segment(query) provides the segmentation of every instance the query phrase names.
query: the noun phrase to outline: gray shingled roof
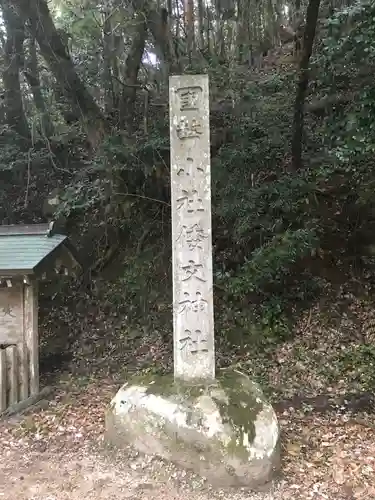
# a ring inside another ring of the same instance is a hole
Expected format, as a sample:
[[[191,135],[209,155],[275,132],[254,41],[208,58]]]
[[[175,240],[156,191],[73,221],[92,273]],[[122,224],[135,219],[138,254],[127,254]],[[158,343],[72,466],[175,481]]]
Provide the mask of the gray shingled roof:
[[[33,273],[39,264],[62,245],[67,238],[66,236],[49,232],[49,224],[36,224],[27,226],[23,225],[7,226],[0,226],[0,273],[7,274],[26,274]]]

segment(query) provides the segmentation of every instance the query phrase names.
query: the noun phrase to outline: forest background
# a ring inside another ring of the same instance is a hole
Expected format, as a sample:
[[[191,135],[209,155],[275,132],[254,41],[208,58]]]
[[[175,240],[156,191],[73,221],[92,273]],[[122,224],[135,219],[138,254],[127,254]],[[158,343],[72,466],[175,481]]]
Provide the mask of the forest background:
[[[282,363],[280,350],[292,350],[293,363],[309,361],[315,372],[305,391],[314,392],[344,381],[352,390],[371,390],[374,382],[373,360],[375,355],[373,318],[375,196],[374,141],[375,88],[372,80],[375,61],[375,7],[373,2],[249,0],[156,0],[51,0],[1,0],[0,68],[2,75],[0,122],[0,221],[4,224],[29,223],[56,219],[77,246],[85,272],[73,283],[62,278],[43,284],[41,302],[41,368],[46,372],[66,368],[75,373],[121,373],[131,368],[162,371],[171,369],[172,313],[168,93],[168,75],[186,73],[210,74],[215,304],[219,365],[237,364],[269,386],[269,373]],[[298,392],[301,373],[297,372],[295,386],[289,374],[270,387],[273,395]],[[299,324],[317,322],[312,340]]]

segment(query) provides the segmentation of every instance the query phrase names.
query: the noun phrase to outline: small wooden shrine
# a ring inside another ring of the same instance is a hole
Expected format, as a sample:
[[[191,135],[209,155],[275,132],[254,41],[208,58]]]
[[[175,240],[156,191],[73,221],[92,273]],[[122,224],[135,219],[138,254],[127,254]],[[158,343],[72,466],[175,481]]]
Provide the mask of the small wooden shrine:
[[[74,250],[66,236],[61,234],[54,234],[53,224],[45,224],[0,226],[0,413],[13,404],[20,402],[39,393],[39,352],[38,329],[38,280],[47,278],[50,273],[67,274],[74,273],[80,269]]]

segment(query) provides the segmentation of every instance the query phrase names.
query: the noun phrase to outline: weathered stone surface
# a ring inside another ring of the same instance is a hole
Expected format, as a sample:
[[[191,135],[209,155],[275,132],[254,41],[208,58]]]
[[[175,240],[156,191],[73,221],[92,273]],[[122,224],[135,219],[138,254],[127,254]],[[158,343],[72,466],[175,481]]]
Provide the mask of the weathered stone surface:
[[[211,202],[210,147],[209,106],[209,87],[207,75],[170,76],[169,97],[170,107],[171,197],[172,237],[174,363],[174,374],[176,378],[191,379],[200,378],[215,379],[213,291],[212,260]]]
[[[122,387],[115,396],[106,415],[106,437],[109,442],[118,447],[132,445],[140,452],[157,455],[204,476],[213,485],[217,487],[243,486],[255,489],[269,482],[274,471],[279,466],[279,431],[276,416],[271,405],[267,403],[259,386],[244,375],[232,370],[221,370],[215,380],[211,382],[174,380],[172,376],[156,377],[151,375],[143,378],[134,378]]]

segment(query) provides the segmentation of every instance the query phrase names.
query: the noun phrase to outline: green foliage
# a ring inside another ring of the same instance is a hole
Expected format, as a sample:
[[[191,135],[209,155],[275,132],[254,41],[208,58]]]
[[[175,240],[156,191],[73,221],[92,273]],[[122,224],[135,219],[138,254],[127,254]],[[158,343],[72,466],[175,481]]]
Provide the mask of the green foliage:
[[[199,57],[189,72],[207,71],[210,76],[212,103],[226,102],[227,110],[213,112],[211,121],[212,135],[228,134],[212,157],[215,277],[221,296],[233,311],[236,328],[258,337],[260,328],[266,341],[285,338],[290,330],[290,315],[320,293],[322,281],[319,273],[324,266],[334,267],[355,256],[361,256],[362,243],[367,244],[374,219],[375,94],[372,74],[375,64],[375,8],[372,2],[361,2],[337,12],[326,22],[315,59],[316,81],[311,83],[311,93],[322,97],[353,94],[342,106],[336,105],[321,119],[308,115],[305,138],[305,168],[297,173],[291,169],[290,152],[295,84],[295,76],[281,69],[257,72],[237,63],[235,58],[211,53],[208,58]],[[68,110],[71,103],[58,101],[52,91],[45,91],[54,79],[41,63],[41,78],[44,95],[51,103],[50,110],[56,129],[56,136],[41,147],[25,151],[15,146],[10,138],[3,142],[0,170],[17,171],[19,166],[27,173],[32,162],[49,157],[48,175],[38,175],[39,182],[46,181],[40,192],[60,186],[62,203],[58,211],[76,223],[76,239],[98,230],[100,245],[90,245],[97,261],[101,261],[111,247],[119,247],[117,282],[104,299],[116,309],[123,302],[134,317],[148,314],[160,303],[170,302],[170,290],[163,286],[170,273],[169,134],[166,83],[158,68],[143,64],[137,78],[134,127],[130,132],[116,122],[127,79],[125,63],[134,30],[133,14],[114,4],[110,15],[112,68],[104,57],[104,20],[107,14],[95,0],[65,2],[56,0],[52,4],[57,26],[68,33],[70,54],[79,74],[103,107],[109,92],[117,95],[109,131],[95,153],[87,150],[84,131],[76,124],[62,124],[62,111]],[[17,204],[23,204],[26,176],[18,185]],[[229,333],[227,312],[223,311],[216,321]],[[74,159],[73,175],[61,180],[60,174]],[[3,207],[11,205],[7,193],[1,191],[0,198]],[[150,36],[147,42],[150,51],[157,48]],[[36,122],[36,110],[30,105],[29,112]],[[31,184],[36,199],[39,185]]]
[[[246,308],[245,317],[238,315],[236,328],[247,333],[251,338],[262,337],[261,330],[265,339],[284,338],[289,334],[291,325],[288,315],[296,302],[306,302],[318,293],[320,283],[306,270],[301,272],[301,267],[308,265],[319,248],[321,231],[318,226],[316,197],[317,181],[317,171],[305,170],[297,173],[289,171],[288,162],[291,134],[290,126],[292,105],[291,81],[277,76],[265,79],[261,86],[238,79],[238,86],[232,86],[232,91],[241,101],[240,116],[230,116],[229,125],[234,136],[232,141],[222,147],[213,161],[214,213],[216,248],[216,279],[221,289],[225,290],[225,296],[235,310]],[[257,325],[257,333],[253,335],[251,324]]]
[[[3,171],[16,172],[20,170],[23,171],[28,158],[27,152],[23,152],[20,147],[17,143],[20,139],[15,134],[11,133],[6,135],[3,139],[1,146],[0,165],[0,170]]]
[[[250,259],[245,261],[241,268],[239,276],[232,279],[230,283],[230,291],[236,295],[245,296],[251,293],[262,293],[267,286],[280,287],[285,284],[285,278],[290,275],[292,267],[299,261],[311,253],[312,248],[316,247],[317,243],[317,239],[314,232],[308,230],[300,229],[295,231],[287,231],[280,235],[275,235],[269,243],[255,250]]]
[[[361,344],[357,345],[354,345],[343,351],[341,356],[337,361],[337,367],[342,375],[341,376],[346,377],[349,381],[357,383],[361,390],[373,390],[375,386],[375,346],[371,344]]]
[[[330,142],[326,141],[330,146],[334,157],[339,164],[361,164],[373,155],[375,150],[375,93],[372,79],[372,75],[375,64],[375,7],[373,2],[357,2],[357,3],[336,13],[327,22],[328,36],[323,40],[321,53],[317,60],[317,64],[325,70],[320,81],[321,86],[330,85],[339,93],[349,95],[349,101],[346,107],[328,116],[327,126],[330,130]],[[354,168],[353,173],[358,180],[358,169]]]

